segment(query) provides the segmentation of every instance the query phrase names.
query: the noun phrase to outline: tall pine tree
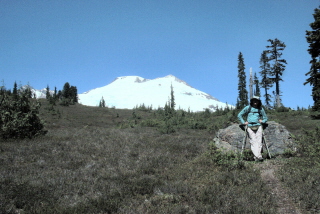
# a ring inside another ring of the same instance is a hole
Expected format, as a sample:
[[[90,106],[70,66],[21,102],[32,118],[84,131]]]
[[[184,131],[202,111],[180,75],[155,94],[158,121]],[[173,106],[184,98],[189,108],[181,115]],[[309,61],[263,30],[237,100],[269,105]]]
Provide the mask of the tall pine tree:
[[[272,44],[268,46],[265,46],[269,49],[267,51],[268,57],[268,61],[270,61],[274,63],[271,67],[271,71],[270,73],[272,77],[269,78],[273,81],[272,82],[276,84],[275,99],[276,100],[275,107],[277,108],[281,107],[280,88],[280,81],[283,81],[282,76],[285,69],[287,63],[285,59],[281,59],[282,53],[286,46],[284,43],[276,38],[277,39],[271,40],[272,39],[267,40]]]
[[[47,85],[46,92],[46,99],[48,99],[48,101],[51,97],[49,85]]]
[[[70,93],[71,95],[70,90],[70,84],[67,82],[66,82],[63,87],[62,94],[63,98],[70,98]]]
[[[174,92],[172,84],[171,85],[171,94],[170,103],[170,107],[172,111],[175,111],[175,105],[176,105],[175,101]]]
[[[311,66],[310,71],[306,73],[306,76],[309,76],[304,84],[305,85],[309,83],[313,88],[312,89],[312,93],[311,95],[313,99],[314,103],[312,107],[312,110],[318,112],[320,111],[320,71],[319,73],[320,65],[320,9],[316,8],[314,11],[313,18],[314,16],[314,22],[309,25],[313,29],[310,31],[306,31],[306,37],[308,44],[309,42],[309,47],[308,51],[312,58],[310,62]],[[319,113],[317,117],[320,117],[320,113]]]
[[[265,99],[265,106],[268,108],[272,107],[271,106],[271,96],[268,92],[268,91],[272,86],[272,82],[270,78],[269,79],[270,71],[270,65],[268,61],[267,52],[265,51],[263,51],[260,58],[260,69],[261,80],[260,85],[264,90],[264,95],[263,95]]]
[[[16,99],[18,97],[18,93],[17,84],[18,83],[14,82],[14,86],[12,94],[14,99]]]
[[[248,105],[249,104],[248,99],[248,92],[246,88],[246,79],[245,68],[244,59],[242,53],[240,52],[238,56],[238,76],[239,80],[238,87],[238,97],[236,106],[239,110],[240,109]]]
[[[75,86],[71,86],[70,89],[69,94],[70,92],[69,96],[71,97],[69,97],[73,103],[77,103],[78,101],[77,91],[77,87]]]
[[[56,102],[57,99],[57,88],[55,87],[54,91],[53,98]]]

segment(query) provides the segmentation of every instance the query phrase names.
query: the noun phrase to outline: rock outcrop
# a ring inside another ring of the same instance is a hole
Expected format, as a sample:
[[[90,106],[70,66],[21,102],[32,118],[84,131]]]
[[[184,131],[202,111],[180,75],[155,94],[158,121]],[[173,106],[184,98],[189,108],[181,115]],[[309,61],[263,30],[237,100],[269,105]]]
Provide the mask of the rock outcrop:
[[[264,135],[271,155],[284,154],[285,150],[289,149],[294,151],[296,150],[294,142],[289,131],[282,125],[273,121],[269,121],[266,128],[264,130]],[[223,148],[229,151],[241,151],[245,135],[245,132],[239,124],[234,124],[224,129],[220,129],[217,133],[216,138],[215,136],[214,141],[218,148]],[[247,136],[246,145],[245,149],[250,149],[250,144]]]

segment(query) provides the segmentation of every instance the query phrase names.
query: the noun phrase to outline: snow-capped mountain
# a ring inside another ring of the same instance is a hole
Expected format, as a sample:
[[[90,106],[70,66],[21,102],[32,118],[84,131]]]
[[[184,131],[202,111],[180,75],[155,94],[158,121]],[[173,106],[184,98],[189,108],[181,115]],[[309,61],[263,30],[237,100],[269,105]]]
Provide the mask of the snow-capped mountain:
[[[159,107],[164,107],[170,98],[171,96],[171,85],[173,88],[174,96],[177,109],[189,110],[194,112],[201,111],[208,108],[214,111],[216,107],[221,108],[225,108],[227,104],[220,101],[208,94],[200,91],[192,87],[185,82],[169,74],[168,76],[151,80],[136,76],[129,76],[119,77],[109,84],[103,87],[97,88],[78,95],[79,103],[88,106],[98,106],[103,96],[103,98],[107,106],[122,109],[132,109],[143,104],[147,107],[152,106],[153,110]]]
[[[20,89],[25,90],[29,88],[31,91],[32,97],[34,97],[38,99],[41,98],[46,98],[47,89],[45,88],[38,90],[40,89],[35,89],[32,87],[28,85],[25,85]],[[50,90],[49,89],[49,92],[52,96],[54,93],[54,91]]]
[[[46,94],[47,90],[46,88],[40,90],[34,89],[32,87],[31,91],[34,96],[35,94],[35,96],[37,99],[42,98],[46,98]],[[52,96],[54,92],[54,91],[49,90],[49,92]]]

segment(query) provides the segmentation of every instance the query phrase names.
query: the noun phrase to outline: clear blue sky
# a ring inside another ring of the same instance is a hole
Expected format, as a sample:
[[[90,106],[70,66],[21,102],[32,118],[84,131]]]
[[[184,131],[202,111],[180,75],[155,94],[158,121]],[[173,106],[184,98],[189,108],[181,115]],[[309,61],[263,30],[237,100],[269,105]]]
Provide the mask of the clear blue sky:
[[[238,93],[237,60],[239,52],[242,52],[248,79],[250,67],[256,72],[260,71],[259,62],[262,51],[270,44],[266,40],[277,38],[285,43],[287,47],[283,52],[282,58],[288,62],[281,84],[283,104],[289,107],[307,107],[313,104],[311,96],[311,87],[303,85],[310,67],[310,56],[307,51],[308,47],[305,37],[305,31],[310,29],[309,24],[314,21],[312,14],[320,4],[320,0],[169,0],[11,0],[0,0],[0,79],[7,89],[12,89],[15,81],[21,85],[29,84],[36,89],[41,89],[49,85],[50,89],[61,89],[66,81],[77,88],[79,93],[108,84],[117,77],[133,75],[151,79],[171,74],[185,81],[190,85],[217,98],[221,101],[236,104]]]

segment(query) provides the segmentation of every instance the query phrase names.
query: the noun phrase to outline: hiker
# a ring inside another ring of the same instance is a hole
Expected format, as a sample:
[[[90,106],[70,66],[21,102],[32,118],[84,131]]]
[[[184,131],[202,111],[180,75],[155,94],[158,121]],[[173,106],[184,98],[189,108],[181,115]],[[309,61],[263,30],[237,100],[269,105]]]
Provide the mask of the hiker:
[[[262,146],[262,139],[263,129],[262,124],[267,122],[268,118],[263,108],[262,109],[262,104],[260,98],[257,96],[253,96],[253,97],[250,101],[250,105],[247,106],[242,109],[242,111],[238,114],[238,118],[243,125],[247,126],[247,131],[249,136],[251,147],[251,149],[254,155],[254,159],[257,161],[263,161],[263,158],[261,154]],[[247,116],[246,121],[244,121],[243,116],[245,115]]]

